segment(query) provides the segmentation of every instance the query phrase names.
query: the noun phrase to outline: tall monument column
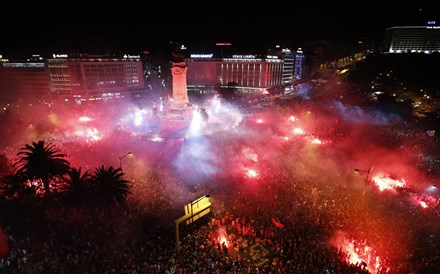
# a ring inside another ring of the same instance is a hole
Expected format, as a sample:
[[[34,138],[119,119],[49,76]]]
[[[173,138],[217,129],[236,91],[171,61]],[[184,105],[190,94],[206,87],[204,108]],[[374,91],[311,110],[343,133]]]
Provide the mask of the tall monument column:
[[[173,107],[184,107],[189,103],[187,89],[187,81],[186,77],[187,71],[187,67],[185,62],[173,62],[171,67],[173,88],[172,86],[173,99],[172,103]]]

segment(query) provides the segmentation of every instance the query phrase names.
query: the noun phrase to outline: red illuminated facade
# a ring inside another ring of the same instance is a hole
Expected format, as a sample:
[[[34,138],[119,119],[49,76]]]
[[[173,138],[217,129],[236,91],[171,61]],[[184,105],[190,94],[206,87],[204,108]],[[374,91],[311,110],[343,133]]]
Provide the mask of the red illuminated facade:
[[[234,55],[230,58],[210,58],[211,55],[193,55],[187,60],[188,72],[188,87],[207,86],[234,86],[241,89],[262,89],[282,84],[283,74],[283,60],[275,58],[259,58],[253,55]]]

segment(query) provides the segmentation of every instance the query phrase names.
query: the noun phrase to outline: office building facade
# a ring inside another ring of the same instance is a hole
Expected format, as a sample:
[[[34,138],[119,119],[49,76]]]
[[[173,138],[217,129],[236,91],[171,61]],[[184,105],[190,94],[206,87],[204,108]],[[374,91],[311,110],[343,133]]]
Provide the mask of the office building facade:
[[[47,60],[47,67],[50,84],[50,92],[61,95],[79,97],[87,97],[99,99],[105,99],[105,97],[119,97],[123,93],[140,90],[144,89],[143,67],[139,58],[112,58],[96,56],[90,56],[70,57],[66,55],[54,55],[53,58]]]
[[[0,62],[0,94],[3,97],[10,97],[23,98],[27,96],[49,96],[54,99],[57,96],[65,97],[67,101],[71,98],[78,103],[82,101],[95,100],[123,97],[130,92],[145,92],[144,81],[143,66],[139,56],[134,56],[126,55],[122,58],[117,58],[97,56],[92,56],[81,54],[74,56],[69,56],[66,54],[53,54],[52,58],[44,60],[39,56],[39,62],[32,60],[10,62],[9,60]]]
[[[293,79],[295,80],[299,80],[303,78],[304,62],[305,58],[303,52],[301,48],[297,48],[299,49],[295,52],[294,64],[293,71]]]
[[[36,97],[47,96],[49,93],[49,83],[46,68],[44,62],[28,62],[22,61],[20,62],[8,62],[0,63],[0,96],[4,98],[15,98]]]
[[[281,54],[282,52],[283,66],[283,76],[282,81],[284,84],[291,83],[293,80],[293,76],[295,60],[295,56],[293,54],[290,49],[282,49]]]
[[[390,28],[386,30],[385,43],[385,51],[391,53],[428,53],[440,52],[440,26],[430,25],[426,26],[398,26]]]
[[[283,61],[277,57],[262,58],[252,55],[234,55],[229,58],[213,58],[213,54],[194,54],[187,60],[188,72],[187,78],[189,88],[200,87],[210,87],[233,86],[244,91],[258,90],[282,84],[283,76]]]

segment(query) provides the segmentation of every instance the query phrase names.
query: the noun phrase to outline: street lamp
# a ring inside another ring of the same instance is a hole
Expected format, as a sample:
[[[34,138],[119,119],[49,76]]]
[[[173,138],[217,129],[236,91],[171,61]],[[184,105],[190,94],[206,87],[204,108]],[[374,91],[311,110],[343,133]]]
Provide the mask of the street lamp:
[[[122,169],[122,159],[131,154],[133,153],[131,152],[127,152],[125,155],[121,156],[119,156],[119,161],[121,171]]]
[[[370,173],[372,170],[372,168],[367,169],[369,170],[357,169],[355,169],[353,170],[359,173],[363,172],[367,174],[366,178],[366,182],[369,183],[369,177]]]
[[[366,183],[369,184],[369,176],[373,168],[374,167],[371,167],[367,170],[359,169],[355,169],[353,170],[359,173],[363,172],[367,174],[366,179]],[[364,188],[362,196],[363,198],[365,195],[366,187],[364,184]],[[362,203],[363,201],[365,199],[362,199]]]

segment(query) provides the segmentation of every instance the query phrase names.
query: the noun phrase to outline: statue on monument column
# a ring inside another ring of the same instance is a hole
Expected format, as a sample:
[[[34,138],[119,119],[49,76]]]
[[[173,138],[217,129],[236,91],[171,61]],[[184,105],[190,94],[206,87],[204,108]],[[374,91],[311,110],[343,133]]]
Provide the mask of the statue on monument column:
[[[176,46],[172,52],[172,62],[171,69],[173,85],[172,91],[173,95],[173,104],[172,102],[174,108],[184,108],[189,102],[187,90],[187,81],[186,76],[187,72],[187,68],[185,60],[185,56],[181,50],[180,44]]]
[[[173,51],[172,50],[172,54],[171,52],[172,57],[171,59],[172,63],[180,63],[185,62],[185,56],[182,51],[181,48],[180,44],[177,44]]]

